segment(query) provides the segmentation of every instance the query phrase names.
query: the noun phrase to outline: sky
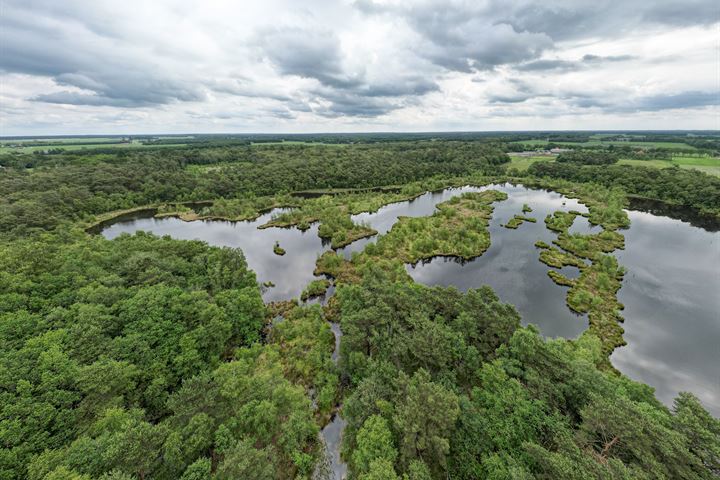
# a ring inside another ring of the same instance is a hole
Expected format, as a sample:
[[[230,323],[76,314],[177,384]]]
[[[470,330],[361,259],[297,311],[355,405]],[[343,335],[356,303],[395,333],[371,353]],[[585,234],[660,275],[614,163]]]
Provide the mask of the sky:
[[[720,129],[720,3],[715,0],[417,0],[244,0],[120,0],[0,0],[0,135],[311,132],[675,129]]]

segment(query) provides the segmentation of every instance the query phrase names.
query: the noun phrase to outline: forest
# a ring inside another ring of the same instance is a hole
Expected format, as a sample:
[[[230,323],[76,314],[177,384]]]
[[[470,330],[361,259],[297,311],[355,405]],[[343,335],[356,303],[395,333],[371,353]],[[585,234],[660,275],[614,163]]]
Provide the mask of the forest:
[[[622,246],[628,198],[638,197],[689,208],[717,221],[720,217],[720,179],[698,171],[612,164],[613,151],[579,150],[518,172],[509,167],[510,142],[537,139],[539,135],[374,135],[246,138],[207,137],[180,147],[65,151],[50,155],[0,154],[0,478],[40,480],[149,480],[312,479],[324,454],[319,432],[339,410],[346,421],[341,450],[352,480],[499,479],[708,479],[720,477],[720,424],[692,393],[680,393],[670,407],[658,401],[651,387],[630,379],[609,365],[608,354],[623,341],[617,291],[624,272],[611,253]],[[504,193],[492,190],[453,197],[428,217],[403,218],[361,253],[345,258],[331,250],[317,260],[317,272],[326,276],[283,305],[264,303],[259,283],[242,250],[139,232],[108,240],[87,230],[124,212],[145,208],[191,221],[199,218],[250,219],[279,205],[291,209],[272,218],[269,224],[301,229],[318,222],[318,234],[336,248],[374,233],[350,216],[448,186],[485,185],[494,182],[513,182],[556,191],[581,200],[589,213],[560,213],[536,219],[526,204],[508,227],[522,232],[522,223],[535,221],[555,233],[554,245],[538,245],[538,257],[550,267],[574,265],[582,269],[576,280],[550,274],[554,281],[568,285],[568,307],[588,313],[591,327],[575,340],[547,339],[532,325],[523,328],[519,312],[487,286],[467,290],[421,285],[410,280],[403,265],[440,255],[469,259],[483,254],[493,242],[487,225]],[[577,235],[569,230],[578,215],[599,228],[591,234]],[[331,323],[340,325],[343,335],[336,364]],[[334,293],[325,304],[315,301],[333,285]]]

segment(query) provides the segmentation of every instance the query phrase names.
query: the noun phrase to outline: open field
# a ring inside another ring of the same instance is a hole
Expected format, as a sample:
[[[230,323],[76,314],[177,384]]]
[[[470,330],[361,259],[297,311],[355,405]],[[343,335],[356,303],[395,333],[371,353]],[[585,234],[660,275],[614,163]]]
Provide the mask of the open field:
[[[284,141],[262,142],[252,142],[252,146],[275,145],[300,145],[319,146],[342,147],[349,145],[346,143],[330,143],[311,141],[282,140]]]
[[[571,142],[553,141],[552,143],[556,145],[581,146],[607,146],[611,145],[640,147],[657,148],[670,148],[681,149],[691,151],[697,150],[697,148],[683,143],[669,142],[651,142],[629,141],[613,141],[591,140],[587,142]],[[528,140],[513,142],[511,143],[539,146],[544,146],[551,142],[545,140]]]
[[[507,166],[510,168],[515,168],[520,171],[524,171],[527,170],[529,166],[535,163],[545,161],[552,162],[556,161],[554,157],[546,156],[541,156],[523,157],[510,155],[511,161]]]
[[[41,152],[47,150],[61,148],[68,151],[103,148],[119,148],[123,149],[132,148],[158,148],[177,147],[184,146],[184,143],[170,144],[154,144],[146,145],[137,140],[134,140],[128,143],[116,143],[109,139],[100,140],[95,143],[82,143],[89,140],[80,141],[78,138],[77,141],[59,141],[55,143],[47,145],[32,145],[16,147],[10,147],[9,144],[26,143],[31,142],[14,141],[10,142],[6,141],[0,144],[0,154],[13,153],[32,153],[37,151]]]
[[[678,166],[684,169],[693,169],[701,171],[711,175],[720,176],[720,159],[711,157],[673,157],[672,160],[659,160],[655,159],[651,160],[621,159],[618,163],[621,164],[639,166],[661,168],[668,168],[674,166]]]

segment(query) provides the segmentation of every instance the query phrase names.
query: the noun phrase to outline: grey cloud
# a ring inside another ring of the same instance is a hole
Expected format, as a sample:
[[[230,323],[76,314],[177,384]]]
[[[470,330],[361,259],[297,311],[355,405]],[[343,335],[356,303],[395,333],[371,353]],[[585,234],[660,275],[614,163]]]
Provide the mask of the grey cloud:
[[[670,109],[691,108],[697,108],[720,105],[720,91],[711,92],[693,91],[687,91],[675,94],[665,95],[657,95],[640,97],[628,106],[629,110],[652,111],[657,111]]]
[[[512,25],[516,30],[540,33],[545,33],[555,40],[575,39],[599,37],[612,38],[627,31],[652,25],[686,26],[699,25],[710,25],[720,21],[720,13],[715,0],[690,0],[680,3],[674,0],[658,0],[650,2],[645,0],[629,0],[622,2],[610,0],[582,0],[569,3],[558,0],[551,0],[539,5],[529,1],[521,2],[520,6],[505,13],[503,19]]]
[[[86,30],[81,29],[73,22],[59,28],[55,21],[42,17],[42,12],[9,10],[0,17],[0,44],[2,48],[0,59],[0,71],[52,77],[58,85],[82,89],[89,93],[79,93],[68,91],[36,96],[33,100],[54,103],[63,103],[79,105],[104,105],[126,107],[137,107],[170,103],[176,101],[197,101],[205,98],[203,91],[196,85],[169,74],[148,63],[144,59],[117,51],[104,51],[100,43],[89,42]]]
[[[344,72],[342,66],[342,53],[339,47],[339,40],[333,32],[298,28],[275,28],[266,29],[259,31],[257,41],[267,59],[275,65],[282,74],[315,79],[327,86],[341,88],[355,87],[361,83],[357,75],[349,75]]]
[[[408,76],[403,78],[394,79],[394,82],[378,83],[370,83],[354,90],[361,95],[371,97],[381,97],[416,96],[421,96],[439,90],[439,86],[433,81],[425,78]]]
[[[270,108],[265,110],[265,113],[275,118],[286,119],[295,119],[296,115],[286,107],[279,107],[277,108]]]
[[[268,59],[281,74],[313,79],[320,83],[320,87],[313,89],[310,93],[318,98],[318,103],[325,106],[312,108],[304,101],[287,104],[292,111],[304,112],[310,110],[317,114],[328,117],[348,116],[369,117],[379,116],[401,107],[407,103],[407,97],[417,97],[440,89],[437,83],[431,79],[413,74],[393,75],[383,78],[370,80],[365,72],[348,73],[343,66],[343,56],[340,46],[340,41],[334,33],[322,29],[287,27],[275,27],[259,31],[256,36],[256,44],[260,49],[264,58]]]
[[[552,47],[552,42],[549,37],[541,33],[517,32],[509,24],[493,23],[484,18],[471,15],[458,17],[454,15],[445,16],[436,12],[423,12],[407,19],[410,24],[428,43],[420,54],[438,65],[450,70],[465,72],[488,70],[500,65],[519,62],[537,58],[546,50]]]
[[[62,91],[48,94],[42,94],[31,98],[30,100],[41,102],[57,104],[97,106],[105,106],[124,107],[124,108],[141,106],[146,104],[140,103],[135,99],[110,98],[110,97],[93,94],[85,94],[68,91]]]
[[[577,70],[581,66],[579,62],[555,59],[556,60],[546,59],[542,59],[521,64],[514,68],[520,71],[530,72],[537,71],[543,71],[562,70],[566,71],[571,70]]]
[[[328,107],[314,109],[314,112],[324,117],[335,118],[343,116],[362,117],[372,118],[384,115],[392,111],[403,107],[404,105],[383,99],[371,99],[354,96],[337,96],[332,98]]]
[[[579,60],[543,59],[533,61],[520,64],[515,67],[516,70],[525,72],[558,71],[573,71],[588,68],[592,66],[597,66],[606,63],[610,63],[626,61],[637,59],[638,57],[631,55],[601,56],[590,54],[586,54]]]
[[[204,83],[208,89],[218,93],[224,93],[241,97],[258,98],[266,98],[284,102],[292,100],[289,96],[275,92],[271,89],[262,86],[247,78],[239,79],[212,79]]]
[[[367,117],[377,117],[412,104],[416,104],[416,98],[431,92],[439,90],[439,86],[433,82],[412,77],[407,78],[397,78],[395,83],[369,83],[353,88],[346,89],[328,88],[319,89],[313,92],[318,98],[329,103],[329,106],[312,110],[316,113],[328,117],[350,116]]]
[[[688,91],[670,94],[663,94],[644,96],[632,96],[628,91],[604,91],[586,92],[571,90],[562,90],[558,89],[550,91],[536,88],[531,84],[519,79],[511,79],[507,82],[513,85],[513,92],[497,93],[491,92],[487,94],[488,102],[492,104],[515,104],[524,102],[528,100],[544,98],[561,100],[571,106],[583,109],[599,109],[606,113],[623,113],[657,111],[676,109],[689,109],[713,106],[720,106],[720,91],[709,92],[705,91]]]
[[[492,94],[488,95],[488,99],[490,103],[521,103],[535,96],[531,95],[522,93],[517,93],[509,95],[496,94]]]
[[[450,3],[440,0],[428,0],[420,4],[410,3],[379,4],[371,0],[357,0],[354,4],[359,11],[369,15],[386,15],[402,19],[428,43],[427,47],[420,53],[445,68],[465,72],[492,68],[499,65],[535,60],[545,51],[554,49],[556,40],[614,38],[626,32],[657,25],[677,26],[710,25],[720,21],[720,11],[715,0],[691,0],[679,3],[675,0],[628,0],[621,2],[610,0],[547,0],[541,3],[534,0],[476,2],[472,0],[458,0]],[[573,69],[578,66],[556,64],[545,67]],[[538,63],[538,71],[544,65]]]
[[[632,60],[639,58],[637,56],[625,54],[625,55],[604,56],[600,56],[591,54],[586,54],[582,57],[582,61],[588,63],[616,62],[620,62]]]
[[[580,108],[597,108],[606,113],[626,113],[659,111],[677,109],[691,109],[715,106],[720,106],[720,91],[713,92],[695,91],[685,91],[680,93],[639,96],[634,97],[620,94],[612,95],[605,92],[600,92],[593,95],[570,93],[557,95],[558,98],[568,100],[570,104]]]

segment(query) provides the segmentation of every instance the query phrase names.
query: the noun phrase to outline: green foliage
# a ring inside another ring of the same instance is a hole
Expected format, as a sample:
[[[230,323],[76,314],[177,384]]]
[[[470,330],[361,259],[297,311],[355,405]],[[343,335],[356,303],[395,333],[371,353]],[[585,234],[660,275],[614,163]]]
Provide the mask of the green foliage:
[[[527,222],[536,223],[537,219],[529,217],[522,215],[515,215],[503,226],[506,228],[513,229],[517,229],[522,223]]]
[[[493,202],[505,198],[498,191],[469,194],[444,202],[431,217],[403,220],[350,261],[330,251],[318,259],[317,272],[335,276],[341,284],[330,306],[263,305],[256,280],[240,251],[142,234],[109,240],[80,233],[71,223],[84,226],[111,216],[108,212],[154,204],[160,214],[247,219],[276,206],[294,207],[272,221],[305,229],[318,220],[320,235],[336,247],[375,232],[352,222],[351,215],[450,185],[485,182],[507,158],[496,144],[447,140],[346,145],[339,149],[315,144],[251,144],[247,141],[189,141],[188,147],[120,152],[116,150],[4,157],[0,193],[0,478],[32,480],[271,479],[309,478],[319,453],[318,428],[343,400],[342,415],[349,423],[343,435],[343,452],[353,478],[420,480],[448,478],[668,478],[708,479],[720,474],[720,425],[691,394],[680,394],[671,412],[655,399],[651,389],[606,369],[608,346],[618,344],[619,307],[615,295],[624,271],[609,253],[624,244],[618,229],[628,225],[625,191],[716,211],[717,184],[698,174],[651,174],[622,166],[532,165],[530,172],[552,179],[525,179],[581,200],[588,208],[588,220],[604,229],[594,235],[572,235],[568,231],[579,212],[555,214],[547,222],[559,233],[555,247],[538,242],[542,261],[554,266],[574,265],[582,269],[580,278],[552,277],[569,285],[568,305],[590,316],[591,329],[575,341],[544,340],[533,327],[521,328],[518,313],[486,287],[464,293],[451,288],[431,288],[411,283],[403,264],[442,254],[468,258],[482,254],[491,243],[487,229]],[[328,320],[339,320],[344,333],[338,366],[330,359],[335,344]],[[309,284],[306,298],[327,289],[327,280]],[[263,332],[268,310],[285,318]],[[183,200],[215,200],[192,210]],[[377,192],[342,190],[397,185]],[[301,199],[286,192],[314,189]],[[599,183],[573,184],[562,178]]]
[[[379,459],[384,460],[392,465],[397,458],[398,454],[393,442],[392,433],[389,428],[388,423],[384,418],[378,415],[371,415],[364,423],[358,432],[356,439],[357,446],[352,455],[352,459],[355,470],[359,472],[369,472],[371,469],[371,464]]]
[[[310,282],[301,294],[301,300],[305,301],[314,297],[323,296],[327,290],[330,286],[330,282],[326,279],[318,279]]]
[[[619,187],[629,194],[661,200],[671,204],[688,206],[717,216],[720,212],[720,179],[695,170],[685,170],[676,168],[660,169],[653,169],[623,165],[597,166],[579,166],[570,164],[548,163],[536,163],[527,170],[530,174],[540,177],[548,177],[576,182],[592,182],[609,187]]]
[[[374,361],[388,361],[409,374],[422,367],[436,378],[443,378],[462,383],[469,382],[483,358],[489,358],[519,325],[519,316],[511,306],[501,303],[492,290],[486,287],[470,291],[464,295],[452,288],[430,288],[415,284],[385,282],[380,272],[366,276],[361,285],[344,286],[337,294],[341,311],[341,326],[344,334],[340,349],[342,366],[354,382],[358,382],[370,369],[370,363]]]
[[[286,314],[284,320],[275,325],[270,336],[270,342],[278,346],[284,367],[285,376],[293,382],[304,386],[314,392],[318,410],[322,414],[329,414],[334,405],[337,396],[339,380],[335,365],[330,358],[335,345],[334,336],[327,321],[323,317],[322,308],[318,305],[312,305],[307,307],[293,309]]]
[[[563,163],[581,164],[588,165],[607,165],[617,163],[619,157],[619,153],[613,151],[601,150],[573,150],[571,151],[562,153],[556,158],[556,162]]]
[[[436,176],[458,176],[480,171],[497,172],[497,165],[508,159],[497,146],[479,142],[426,141],[350,145],[340,148],[301,144],[256,145],[239,144],[196,146],[156,150],[68,152],[45,159],[24,155],[0,158],[0,163],[7,166],[0,177],[0,235],[11,234],[15,237],[43,230],[51,230],[70,221],[90,220],[98,214],[152,204],[164,204],[195,200],[228,199],[228,203],[218,202],[201,215],[251,219],[259,209],[272,206],[253,198],[272,196],[293,191],[313,189],[374,187],[394,184],[399,185]],[[208,168],[187,168],[195,165],[208,165]]]
[[[12,309],[2,314],[2,414],[0,433],[5,442],[0,461],[3,478],[92,477],[123,478],[121,474],[142,478],[208,478],[210,456],[218,459],[216,474],[234,477],[242,466],[236,457],[272,458],[275,470],[251,470],[269,465],[251,461],[249,473],[270,478],[288,478],[312,465],[318,430],[305,389],[289,382],[306,374],[321,393],[326,410],[334,402],[337,380],[330,358],[334,338],[327,325],[316,312],[301,319],[288,319],[276,332],[283,345],[239,349],[233,357],[233,348],[258,342],[266,313],[256,282],[239,251],[141,234],[108,241],[100,237],[49,238],[0,246],[2,265],[0,295],[13,301]],[[303,335],[317,344],[308,344]]]
[[[276,241],[273,247],[273,252],[277,255],[282,256],[286,254],[286,251],[278,244],[280,243]]]
[[[340,287],[338,294],[344,336],[341,348],[341,366],[355,386],[344,402],[343,413],[348,422],[342,447],[351,460],[351,471],[360,478],[451,478],[464,479],[487,478],[615,478],[708,479],[717,473],[720,433],[717,419],[712,419],[691,394],[681,394],[672,413],[655,399],[651,389],[602,368],[605,357],[600,340],[588,332],[575,341],[542,339],[534,327],[518,328],[513,308],[503,309],[491,292],[471,291],[464,295],[449,289],[432,288],[403,283],[391,283],[378,272],[353,285]],[[485,342],[489,338],[504,338],[492,348],[463,349],[474,338]],[[507,335],[494,330],[505,316],[512,326]],[[472,331],[482,319],[487,319],[486,330]],[[451,355],[454,349],[462,352],[455,361]],[[413,340],[421,336],[426,340],[420,344]]]

